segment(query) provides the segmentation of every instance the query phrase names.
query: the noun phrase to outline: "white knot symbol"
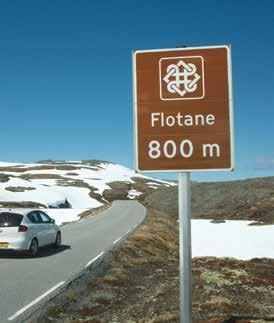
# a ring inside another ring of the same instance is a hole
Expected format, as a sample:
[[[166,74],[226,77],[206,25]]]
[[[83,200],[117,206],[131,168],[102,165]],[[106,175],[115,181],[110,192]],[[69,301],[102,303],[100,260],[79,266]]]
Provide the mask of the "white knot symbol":
[[[192,63],[185,63],[182,59],[176,64],[170,64],[167,68],[167,73],[163,79],[167,84],[167,90],[171,93],[176,93],[183,97],[187,93],[194,92],[197,88],[197,83],[200,79],[200,75],[196,72],[197,70],[196,66]]]

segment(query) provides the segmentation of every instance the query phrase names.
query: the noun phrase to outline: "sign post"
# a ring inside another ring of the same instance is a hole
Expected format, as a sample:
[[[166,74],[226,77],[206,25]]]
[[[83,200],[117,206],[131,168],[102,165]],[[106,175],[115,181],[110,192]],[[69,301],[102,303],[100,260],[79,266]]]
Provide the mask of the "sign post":
[[[179,173],[178,188],[179,216],[179,243],[180,253],[179,251],[180,259],[180,301],[181,323],[186,322],[191,323],[192,319],[191,311],[192,309],[192,267],[191,244],[191,204],[190,197],[191,199],[190,184],[190,173],[186,172],[182,173]]]
[[[191,235],[190,172],[205,171],[232,171],[234,167],[233,122],[231,60],[231,46],[210,46],[208,47],[200,47],[137,51],[133,53],[134,120],[135,128],[135,167],[137,172],[179,172],[178,189],[180,257],[180,306],[182,323],[191,323],[192,292]]]

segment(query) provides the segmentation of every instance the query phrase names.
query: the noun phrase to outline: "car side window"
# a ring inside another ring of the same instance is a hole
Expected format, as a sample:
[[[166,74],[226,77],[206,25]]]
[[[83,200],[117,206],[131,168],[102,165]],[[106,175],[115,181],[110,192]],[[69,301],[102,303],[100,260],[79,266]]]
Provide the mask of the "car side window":
[[[51,223],[51,221],[50,217],[46,214],[40,211],[39,210],[40,217],[41,215],[42,223]]]
[[[37,224],[42,223],[42,220],[40,214],[36,211],[34,211],[30,213],[29,212],[28,217],[29,219],[32,223]]]

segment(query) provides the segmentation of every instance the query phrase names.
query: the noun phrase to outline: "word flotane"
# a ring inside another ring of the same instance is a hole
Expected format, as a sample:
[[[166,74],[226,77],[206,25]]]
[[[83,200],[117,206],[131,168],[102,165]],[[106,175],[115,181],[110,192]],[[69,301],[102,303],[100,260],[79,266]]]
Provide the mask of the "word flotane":
[[[188,114],[184,115],[180,112],[179,112],[175,115],[166,115],[165,113],[161,112],[154,112],[152,113],[151,114],[151,126],[154,127],[169,127],[178,126],[182,127],[187,126],[210,126],[214,125],[215,121],[215,116],[212,114],[205,114],[207,115],[199,114],[192,115]]]

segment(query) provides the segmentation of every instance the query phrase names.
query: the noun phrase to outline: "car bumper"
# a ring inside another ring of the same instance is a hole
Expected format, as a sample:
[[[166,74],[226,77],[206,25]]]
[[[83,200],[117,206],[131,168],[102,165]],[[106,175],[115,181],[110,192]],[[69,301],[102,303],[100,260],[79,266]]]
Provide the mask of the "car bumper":
[[[0,241],[0,251],[5,250],[28,250],[29,248],[29,242],[25,240],[19,240],[15,241]]]

